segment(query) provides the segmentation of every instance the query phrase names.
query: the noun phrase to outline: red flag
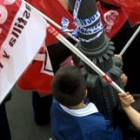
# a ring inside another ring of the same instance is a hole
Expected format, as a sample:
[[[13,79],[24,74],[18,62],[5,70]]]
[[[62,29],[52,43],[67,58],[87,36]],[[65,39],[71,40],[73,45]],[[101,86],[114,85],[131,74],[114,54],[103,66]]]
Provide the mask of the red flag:
[[[39,93],[47,95],[51,93],[51,83],[53,76],[53,72],[52,67],[50,61],[49,55],[45,46],[44,47],[43,46],[35,57],[34,60],[25,72],[21,77],[18,82],[18,86],[22,89],[27,90],[34,90],[39,92]]]
[[[28,66],[30,64],[42,45],[46,36],[46,32],[47,22],[37,13],[31,7],[20,0],[0,0],[0,102],[2,101],[22,74]]]
[[[19,87],[25,90],[35,90],[42,94],[47,95],[51,93],[51,89],[50,87],[51,81],[53,77],[53,71],[51,66],[50,61],[49,55],[46,49],[43,51],[41,50],[37,55],[34,60],[22,76],[18,82]],[[73,19],[70,13],[62,6],[58,0],[28,0],[28,2],[40,11],[49,17],[53,20],[60,25],[62,17],[65,17],[69,19],[70,23],[74,23],[73,22]],[[53,35],[48,32],[47,31],[47,35],[46,44],[49,45],[53,44],[58,41]],[[71,25],[68,27],[72,28],[74,27],[73,24],[69,24]],[[57,27],[56,29],[58,30]],[[45,49],[45,44],[44,47]],[[45,65],[45,70],[44,68]]]
[[[44,14],[49,17],[53,20],[60,25],[61,25],[61,21],[62,17],[64,17],[68,19],[69,19],[70,24],[69,26],[70,30],[72,27],[72,29],[74,28],[73,19],[72,15],[65,9],[59,1],[60,0],[28,0],[28,2]],[[58,41],[53,35],[48,32],[47,33],[47,38],[46,42],[48,46],[49,45],[56,43],[54,42],[58,42]],[[58,31],[59,31],[55,26],[54,28]]]
[[[132,25],[134,25],[140,22],[140,0],[106,0],[104,1],[121,7],[124,8],[125,11],[129,18],[129,20]]]
[[[99,1],[97,2],[96,3],[96,4],[101,15],[101,19],[104,27],[105,32],[109,38],[113,38],[120,30],[123,26],[128,18],[124,10],[122,9],[124,8],[108,8],[104,6],[100,3],[100,1]]]

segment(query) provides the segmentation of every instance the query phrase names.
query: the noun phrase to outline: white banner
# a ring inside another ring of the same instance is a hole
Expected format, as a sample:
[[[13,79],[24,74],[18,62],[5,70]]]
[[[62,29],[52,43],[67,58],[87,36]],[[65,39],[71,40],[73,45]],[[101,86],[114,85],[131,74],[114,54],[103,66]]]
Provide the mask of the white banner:
[[[32,9],[23,2],[22,2],[17,13],[16,14],[13,20],[7,35],[5,39],[0,47],[0,104],[12,88],[21,75],[25,70],[31,62],[38,51],[42,45],[45,37],[46,35],[46,21],[38,14]],[[0,13],[2,13],[3,12],[0,7]],[[3,23],[1,22],[0,22],[1,25]],[[9,19],[10,18],[6,19],[9,20]]]

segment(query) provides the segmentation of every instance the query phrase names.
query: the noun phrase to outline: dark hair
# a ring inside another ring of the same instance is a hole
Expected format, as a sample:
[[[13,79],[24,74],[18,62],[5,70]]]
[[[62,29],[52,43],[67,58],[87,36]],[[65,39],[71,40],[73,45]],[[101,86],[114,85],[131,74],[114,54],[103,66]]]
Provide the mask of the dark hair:
[[[61,67],[57,72],[53,80],[52,85],[52,89],[54,98],[59,102],[64,105],[68,107],[71,106],[77,105],[78,104],[84,99],[85,93],[86,88],[85,83],[84,77],[81,72],[79,68],[75,66],[64,66],[66,67]]]

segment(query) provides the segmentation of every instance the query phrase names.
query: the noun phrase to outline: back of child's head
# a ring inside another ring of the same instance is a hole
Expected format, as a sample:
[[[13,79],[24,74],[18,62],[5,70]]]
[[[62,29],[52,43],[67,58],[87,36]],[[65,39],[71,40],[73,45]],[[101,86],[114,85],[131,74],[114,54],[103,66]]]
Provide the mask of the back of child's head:
[[[52,89],[54,98],[60,103],[68,107],[77,105],[84,99],[86,87],[85,85],[85,81],[83,76],[80,70],[80,69],[75,66],[65,66],[60,68],[55,75],[54,79],[52,83]]]

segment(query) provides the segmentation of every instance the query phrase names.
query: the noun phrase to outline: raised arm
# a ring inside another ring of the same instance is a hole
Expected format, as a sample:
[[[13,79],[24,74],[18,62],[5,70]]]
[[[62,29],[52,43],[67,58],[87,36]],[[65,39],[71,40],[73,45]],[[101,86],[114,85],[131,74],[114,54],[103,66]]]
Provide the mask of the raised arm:
[[[133,125],[138,129],[140,129],[140,113],[131,106],[131,103],[135,102],[134,101],[134,99],[132,95],[127,92],[126,95],[119,93],[119,96],[121,101],[122,107],[126,113]]]

